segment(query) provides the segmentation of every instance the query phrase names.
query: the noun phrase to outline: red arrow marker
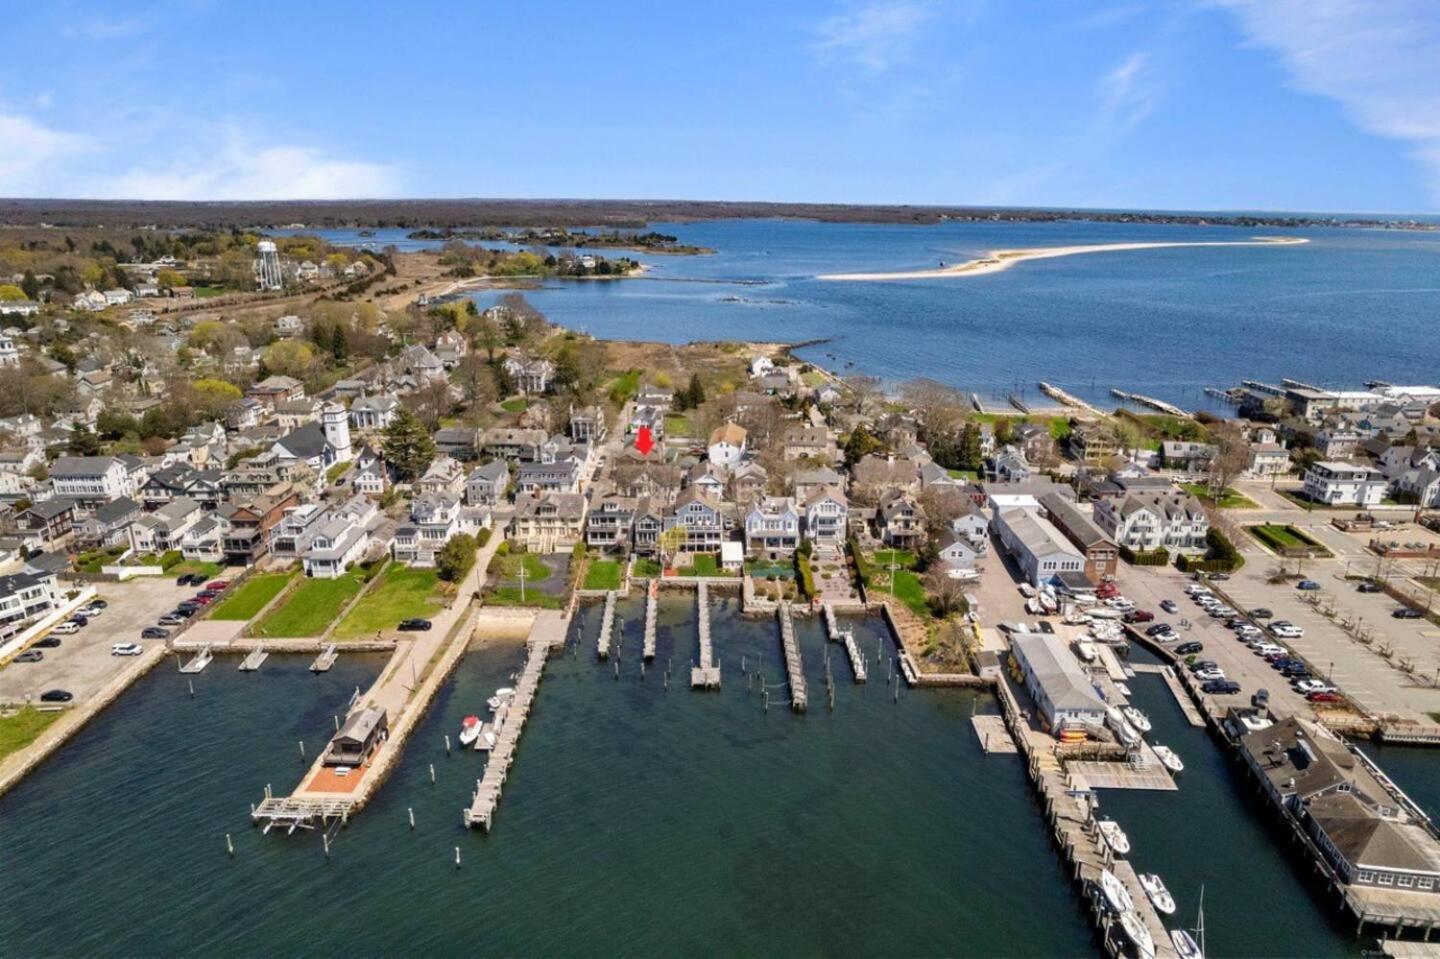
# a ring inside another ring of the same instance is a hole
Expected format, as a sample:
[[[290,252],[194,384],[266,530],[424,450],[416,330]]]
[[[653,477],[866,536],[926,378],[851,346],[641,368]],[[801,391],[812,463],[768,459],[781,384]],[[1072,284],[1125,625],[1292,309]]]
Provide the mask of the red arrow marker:
[[[635,440],[635,447],[642,456],[648,456],[653,449],[655,444],[650,427],[643,426],[638,429]]]

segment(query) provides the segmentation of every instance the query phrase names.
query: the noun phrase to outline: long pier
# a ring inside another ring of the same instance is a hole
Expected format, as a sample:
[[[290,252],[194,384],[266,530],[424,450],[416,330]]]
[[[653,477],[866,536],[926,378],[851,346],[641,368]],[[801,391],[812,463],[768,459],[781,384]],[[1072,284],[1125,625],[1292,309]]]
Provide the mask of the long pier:
[[[691,669],[691,688],[718,688],[721,683],[720,669],[713,661],[713,648],[710,629],[710,613],[708,597],[708,583],[701,579],[697,584],[697,623],[699,638],[699,663]]]
[[[657,625],[659,584],[657,580],[651,579],[647,585],[647,594],[643,646],[643,659],[648,660],[653,660],[656,654],[656,633]]]
[[[569,616],[542,611],[538,616],[527,645],[527,657],[495,745],[491,749],[482,778],[478,782],[471,804],[463,813],[466,826],[490,830],[508,771],[514,760],[518,742],[536,695],[545,664],[552,649],[563,644]],[[552,620],[559,620],[558,627]]]
[[[1167,414],[1179,417],[1188,417],[1191,415],[1181,408],[1162,400],[1136,393],[1131,393],[1112,387],[1111,394],[1118,398],[1146,406]]]
[[[608,658],[615,615],[616,593],[613,589],[606,593],[605,602],[597,650],[598,658],[603,659]]]
[[[790,604],[786,602],[781,604],[777,613],[779,619],[782,643],[791,693],[791,706],[794,711],[806,711],[808,699],[800,652],[795,636],[790,611]]]
[[[1045,381],[1038,381],[1039,390],[1046,395],[1060,403],[1064,406],[1083,410],[1097,415],[1101,412],[1090,404],[1069,393],[1068,392]]]

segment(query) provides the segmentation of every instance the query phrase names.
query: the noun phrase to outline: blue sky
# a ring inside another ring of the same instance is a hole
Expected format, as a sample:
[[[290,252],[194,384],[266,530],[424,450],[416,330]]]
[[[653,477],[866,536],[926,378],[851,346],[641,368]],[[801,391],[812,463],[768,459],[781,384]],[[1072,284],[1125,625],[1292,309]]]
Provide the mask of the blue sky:
[[[209,199],[421,196],[674,198],[1155,208],[1426,212],[1440,208],[1440,24],[1432,0],[887,0],[693,3],[625,2],[462,3],[56,2],[5,5],[6,56],[0,60],[0,195]]]

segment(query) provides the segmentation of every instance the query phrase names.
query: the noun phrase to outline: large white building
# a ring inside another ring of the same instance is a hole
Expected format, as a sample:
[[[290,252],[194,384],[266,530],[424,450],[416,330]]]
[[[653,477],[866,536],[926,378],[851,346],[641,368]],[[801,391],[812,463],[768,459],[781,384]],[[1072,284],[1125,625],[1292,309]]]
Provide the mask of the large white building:
[[[1063,572],[1083,573],[1086,559],[1061,532],[1035,510],[1018,507],[997,510],[992,521],[992,528],[1023,573],[1027,581],[1036,586],[1047,583]]]
[[[1198,500],[1189,494],[1168,491],[1130,493],[1118,498],[1104,498],[1095,502],[1094,523],[1119,546],[1138,552],[1146,552],[1158,549],[1189,551],[1205,549],[1209,520]]]
[[[1058,738],[1068,731],[1090,732],[1103,726],[1106,707],[1091,681],[1069,650],[1067,643],[1058,637],[1042,634],[1015,633],[1011,635],[1012,654],[1023,676],[1026,688],[1037,707],[1047,730]]]
[[[20,572],[0,577],[0,639],[6,639],[22,630],[25,624],[58,605],[60,601],[55,574],[43,572]]]
[[[1378,470],[1366,466],[1338,461],[1317,461],[1304,474],[1303,494],[1308,498],[1317,502],[1333,505],[1375,506],[1384,499],[1388,484]]]
[[[101,505],[122,497],[133,497],[146,477],[135,460],[136,468],[119,457],[74,457],[65,456],[57,459],[51,467],[51,477],[55,495],[72,499],[84,505]]]

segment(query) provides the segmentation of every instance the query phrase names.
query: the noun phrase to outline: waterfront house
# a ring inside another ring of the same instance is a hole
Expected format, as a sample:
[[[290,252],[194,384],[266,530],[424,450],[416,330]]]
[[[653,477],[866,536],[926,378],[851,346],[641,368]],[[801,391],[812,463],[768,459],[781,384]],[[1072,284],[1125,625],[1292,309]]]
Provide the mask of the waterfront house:
[[[366,706],[351,714],[330,742],[323,757],[322,764],[328,767],[355,767],[364,764],[388,736],[388,717],[385,710],[377,707]]]
[[[22,571],[8,575],[0,576],[0,640],[8,639],[23,630],[27,624],[59,605],[60,597],[55,573]]]
[[[920,507],[908,493],[898,489],[889,491],[882,495],[876,511],[876,534],[886,546],[903,549],[913,548],[920,540],[924,529]]]
[[[309,548],[312,538],[325,518],[326,510],[320,503],[306,502],[287,508],[281,521],[272,531],[270,549],[273,555],[290,558],[298,557]]]
[[[1096,502],[1094,509],[1094,524],[1117,545],[1139,553],[1163,548],[1182,551],[1205,550],[1209,521],[1198,500],[1187,493],[1170,492],[1126,493],[1123,497]]]
[[[1313,501],[1330,505],[1353,505],[1362,507],[1379,505],[1384,498],[1388,485],[1379,471],[1367,466],[1347,462],[1322,460],[1315,463],[1305,472],[1303,480],[1303,495]]]
[[[464,528],[460,497],[452,493],[430,493],[417,496],[412,503],[408,521],[397,528],[392,546],[394,560],[418,567],[434,566],[436,556],[440,550],[453,536],[470,530]]]
[[[822,486],[812,490],[803,502],[804,531],[806,538],[818,546],[837,547],[843,545],[846,535],[849,507],[847,499],[838,486]]]
[[[75,519],[76,503],[68,498],[57,497],[35,502],[28,507],[15,513],[12,519],[16,532],[26,544],[35,547],[53,547],[68,539],[72,535]]]
[[[181,548],[181,540],[185,533],[201,519],[203,512],[200,503],[186,497],[179,497],[153,512],[144,514],[135,519],[129,528],[131,546],[135,553],[158,555]]]
[[[777,559],[782,554],[792,553],[800,545],[801,515],[791,497],[766,497],[755,503],[746,515],[744,523],[745,550],[751,553],[766,553],[770,559]]]
[[[76,526],[76,537],[78,542],[88,548],[107,548],[128,541],[128,527],[141,515],[140,504],[128,497],[120,497],[97,508]]]
[[[315,531],[302,555],[303,568],[307,576],[330,579],[337,578],[350,566],[360,561],[369,545],[371,523],[380,517],[375,505],[362,496],[357,496],[328,513]]]
[[[664,526],[666,531],[678,528],[684,531],[683,537],[677,537],[678,551],[690,553],[715,553],[725,537],[725,517],[718,501],[708,496],[692,485],[680,494],[670,515],[665,517]]]
[[[1074,458],[1082,463],[1092,466],[1102,465],[1118,453],[1120,449],[1111,432],[1106,427],[1094,424],[1080,424],[1073,428],[1068,440],[1071,453]]]
[[[509,468],[504,460],[496,459],[472,471],[466,479],[465,494],[466,505],[496,506],[505,499],[510,480]]]
[[[226,523],[222,531],[222,548],[227,562],[240,565],[250,565],[269,555],[272,534],[285,517],[288,510],[300,504],[300,492],[287,484],[275,484],[264,494],[242,496],[221,510]]]
[[[1044,729],[1059,738],[1079,733],[1086,735],[1103,727],[1106,706],[1083,669],[1070,651],[1065,640],[1055,636],[1043,634],[1011,633],[1011,653],[1022,676],[1026,690],[1037,707]]]
[[[585,541],[590,548],[602,551],[624,551],[631,543],[635,517],[639,503],[635,498],[609,494],[594,498],[586,517],[585,532]]]
[[[547,493],[538,498],[525,498],[518,503],[512,523],[512,538],[516,544],[533,552],[553,552],[571,548],[584,537],[585,529],[586,503],[583,496],[575,493]]]

